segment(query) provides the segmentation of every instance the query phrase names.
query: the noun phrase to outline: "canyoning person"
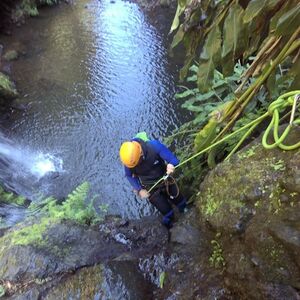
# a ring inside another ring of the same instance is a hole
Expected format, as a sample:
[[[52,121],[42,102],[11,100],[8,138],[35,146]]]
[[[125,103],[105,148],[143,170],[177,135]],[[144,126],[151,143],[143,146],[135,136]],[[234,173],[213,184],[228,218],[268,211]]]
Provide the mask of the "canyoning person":
[[[125,175],[133,188],[135,193],[142,199],[148,199],[158,210],[163,216],[162,223],[168,228],[172,227],[172,222],[174,218],[174,213],[172,204],[178,207],[179,212],[184,212],[186,205],[186,200],[180,192],[175,180],[171,175],[175,171],[175,166],[179,164],[179,161],[175,155],[163,144],[157,140],[149,140],[145,132],[137,134],[132,140],[124,142],[120,148],[120,157],[125,169]],[[161,178],[166,174],[169,175],[164,181],[153,188],[149,194],[148,190]]]

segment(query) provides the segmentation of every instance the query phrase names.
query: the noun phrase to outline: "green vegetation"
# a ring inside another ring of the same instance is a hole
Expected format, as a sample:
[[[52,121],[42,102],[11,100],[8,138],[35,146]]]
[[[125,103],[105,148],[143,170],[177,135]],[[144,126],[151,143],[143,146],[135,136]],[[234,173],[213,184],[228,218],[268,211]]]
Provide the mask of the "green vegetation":
[[[208,194],[206,198],[206,201],[204,205],[204,212],[203,210],[204,215],[208,216],[212,216],[217,210],[220,206],[220,202],[212,197],[213,196],[209,193],[209,189],[208,192]]]
[[[179,155],[182,160],[220,141],[231,131],[236,131],[248,124],[252,124],[220,144],[210,148],[205,157],[198,157],[189,163],[184,169],[185,179],[184,185],[190,185],[193,192],[197,189],[189,184],[206,173],[207,166],[213,167],[227,156],[231,156],[237,149],[249,141],[249,137],[258,135],[263,128],[259,126],[272,115],[272,118],[263,141],[265,148],[279,147],[285,150],[298,148],[300,143],[290,146],[282,143],[289,133],[291,127],[299,123],[299,105],[294,100],[295,94],[287,94],[275,101],[279,96],[299,87],[300,79],[300,6],[297,0],[248,0],[244,1],[226,0],[201,1],[179,0],[176,14],[170,31],[175,33],[171,47],[176,48],[178,44],[183,44],[186,50],[186,57],[185,64],[180,73],[181,80],[186,79],[186,86],[181,86],[182,92],[178,93],[175,98],[185,100],[182,106],[194,113],[194,119],[175,132],[171,138],[182,138],[185,142],[183,148],[179,150]],[[279,135],[278,128],[287,118],[291,113],[292,117],[290,124],[283,134]],[[272,129],[275,140],[274,144],[269,144],[269,135]]]
[[[58,3],[58,0],[22,0],[18,6],[17,7],[14,13],[14,19],[18,20],[25,16],[35,17],[39,15],[38,8],[39,6],[44,5],[48,5],[50,6],[55,4]]]
[[[50,198],[47,206],[42,209],[49,214],[49,218],[52,220],[71,220],[76,222],[80,224],[86,224],[88,225],[96,223],[101,220],[94,207],[93,204],[95,198],[91,199],[89,205],[86,206],[85,201],[87,197],[89,189],[89,185],[87,181],[83,183],[73,191],[61,205],[58,205],[55,199]]]
[[[227,265],[223,256],[223,252],[222,248],[220,244],[217,240],[212,240],[211,242],[213,250],[211,255],[209,259],[210,264],[214,267],[217,268],[223,268]],[[218,237],[218,234],[215,236]]]
[[[5,287],[2,285],[0,285],[0,297],[4,296],[6,292]]]
[[[16,204],[22,206],[24,206],[26,203],[26,198],[21,196],[16,195],[13,193],[5,192],[3,188],[0,185],[0,202],[3,202],[9,204]]]
[[[201,92],[206,92],[211,89],[214,69],[222,69],[222,74],[231,75],[236,61],[241,57],[245,62],[255,55],[254,59],[243,77],[243,84],[251,77],[256,77],[261,74],[271,61],[275,62],[277,55],[287,44],[291,37],[293,37],[291,44],[287,48],[288,52],[279,60],[279,64],[289,55],[296,55],[295,51],[299,46],[298,38],[300,22],[300,6],[297,0],[253,0],[240,1],[226,0],[201,1],[179,0],[177,10],[170,32],[177,31],[173,39],[172,48],[176,47],[179,43],[183,43],[186,49],[186,61],[181,73],[181,79],[185,77],[189,68],[196,56],[200,57],[199,62],[200,67],[197,74],[198,86]],[[299,72],[294,65],[289,75],[292,81],[295,77],[299,78]],[[276,89],[276,84],[270,82],[272,88]],[[279,65],[276,64],[273,70]],[[292,89],[296,88],[295,84]]]
[[[166,277],[166,272],[162,272],[159,277],[159,285],[161,289],[165,286],[164,285]]]
[[[62,204],[58,204],[54,198],[49,198],[44,201],[40,207],[42,207],[39,213],[42,213],[39,223],[30,224],[12,232],[5,237],[10,239],[12,244],[19,245],[33,245],[37,246],[46,245],[47,241],[44,236],[44,234],[53,224],[69,220],[80,224],[87,225],[94,224],[102,220],[101,216],[96,211],[93,204],[95,198],[90,201],[89,205],[86,206],[85,201],[87,197],[89,189],[89,184],[86,181],[72,192]],[[28,207],[33,211],[37,210],[36,205]]]
[[[40,246],[45,244],[46,242],[43,236],[43,235],[47,229],[51,224],[51,220],[48,218],[42,218],[39,223],[27,226],[15,231],[11,234],[11,243],[15,245],[33,245]]]
[[[9,98],[13,98],[17,96],[17,92],[13,84],[7,76],[0,72],[0,97]]]
[[[246,151],[242,153],[240,153],[239,152],[238,157],[241,159],[250,157],[254,155],[255,155],[255,149],[260,145],[257,145],[259,144],[255,145],[250,148]]]
[[[14,18],[18,20],[24,16],[29,16],[34,17],[38,15],[38,11],[36,2],[33,0],[23,0],[20,4],[16,9],[15,13]]]
[[[281,160],[276,161],[278,162],[272,163],[270,165],[276,172],[277,170],[281,171],[285,170],[285,167],[284,162],[285,161]]]
[[[48,5],[50,6],[58,3],[58,0],[38,0],[38,4],[43,5]]]
[[[7,51],[3,56],[4,59],[8,61],[12,61],[17,59],[19,55],[17,51],[15,50],[9,50],[11,51]]]

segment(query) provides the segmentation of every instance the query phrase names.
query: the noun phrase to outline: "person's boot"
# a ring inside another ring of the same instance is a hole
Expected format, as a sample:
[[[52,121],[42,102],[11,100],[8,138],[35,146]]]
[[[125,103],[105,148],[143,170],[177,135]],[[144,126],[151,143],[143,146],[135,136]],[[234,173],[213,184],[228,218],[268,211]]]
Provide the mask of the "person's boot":
[[[172,224],[173,226],[172,222],[174,218],[174,214],[173,210],[171,210],[166,214],[164,215],[162,220],[162,224],[168,228],[168,229],[172,228]]]
[[[178,205],[177,203],[177,207],[180,213],[183,213],[187,211],[187,206],[186,199],[183,199]]]

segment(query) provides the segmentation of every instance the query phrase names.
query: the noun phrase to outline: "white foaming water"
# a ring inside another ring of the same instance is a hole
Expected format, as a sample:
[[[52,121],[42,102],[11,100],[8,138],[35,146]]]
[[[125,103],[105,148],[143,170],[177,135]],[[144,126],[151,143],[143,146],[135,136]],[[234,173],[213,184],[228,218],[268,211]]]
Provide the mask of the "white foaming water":
[[[63,171],[63,167],[62,160],[52,155],[48,154],[44,154],[40,153],[36,157],[31,168],[31,172],[37,176],[42,177],[48,173],[51,172],[61,172]]]
[[[37,153],[31,152],[27,149],[0,142],[0,157],[10,168],[19,173],[30,173],[38,179],[50,172],[59,172],[63,171],[63,165],[62,160],[50,154]],[[19,166],[18,170],[15,169]]]
[[[63,167],[63,160],[52,154],[35,151],[35,152],[26,147],[21,146],[6,138],[0,133],[0,183],[9,190],[26,197],[31,200],[39,199],[42,196],[48,195],[51,190],[54,179],[64,172]]]

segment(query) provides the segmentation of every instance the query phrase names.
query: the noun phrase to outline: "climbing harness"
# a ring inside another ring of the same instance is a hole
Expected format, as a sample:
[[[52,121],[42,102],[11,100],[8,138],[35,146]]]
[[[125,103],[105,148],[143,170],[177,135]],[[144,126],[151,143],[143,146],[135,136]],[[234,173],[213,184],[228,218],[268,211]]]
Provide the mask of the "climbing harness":
[[[163,188],[167,189],[166,190],[167,195],[172,199],[176,199],[179,196],[180,192],[179,187],[175,179],[170,175],[167,174],[162,177],[163,180],[160,181],[160,184],[158,184],[155,186],[157,189],[157,191],[155,191],[151,197],[157,193],[155,192],[158,192],[160,191],[160,187]],[[176,192],[173,196],[170,191],[170,186],[173,186],[171,185],[175,185],[176,189]],[[149,192],[153,191],[154,187],[151,187],[148,192],[151,193]]]
[[[297,101],[300,101],[300,90],[284,93],[278,99],[274,101],[270,104],[266,113],[254,120],[237,130],[229,134],[220,140],[216,142],[196,153],[187,159],[178,164],[175,168],[176,169],[202,154],[208,151],[227,140],[238,133],[245,130],[247,128],[249,128],[245,134],[242,137],[238,143],[226,158],[227,161],[231,156],[239,147],[257,126],[267,117],[272,116],[272,119],[263,136],[262,140],[262,144],[264,148],[268,149],[272,149],[278,147],[284,150],[293,150],[300,147],[300,142],[293,145],[287,145],[283,144],[283,143],[294,124],[300,124],[300,118],[295,120],[295,113],[297,106]],[[280,137],[278,131],[280,121],[279,117],[279,113],[285,110],[288,106],[292,106],[291,115],[289,124],[281,135]],[[165,180],[167,175],[166,175],[161,178],[149,189],[149,193],[155,188],[163,181]],[[267,141],[269,135],[273,127],[273,135],[275,143],[269,145]]]
[[[175,179],[171,175],[167,175],[167,178],[165,180],[166,191],[168,195],[171,199],[176,199],[179,195],[180,191],[177,183]],[[170,192],[170,187],[171,185],[175,185],[176,189],[176,194],[174,195],[173,196]]]

